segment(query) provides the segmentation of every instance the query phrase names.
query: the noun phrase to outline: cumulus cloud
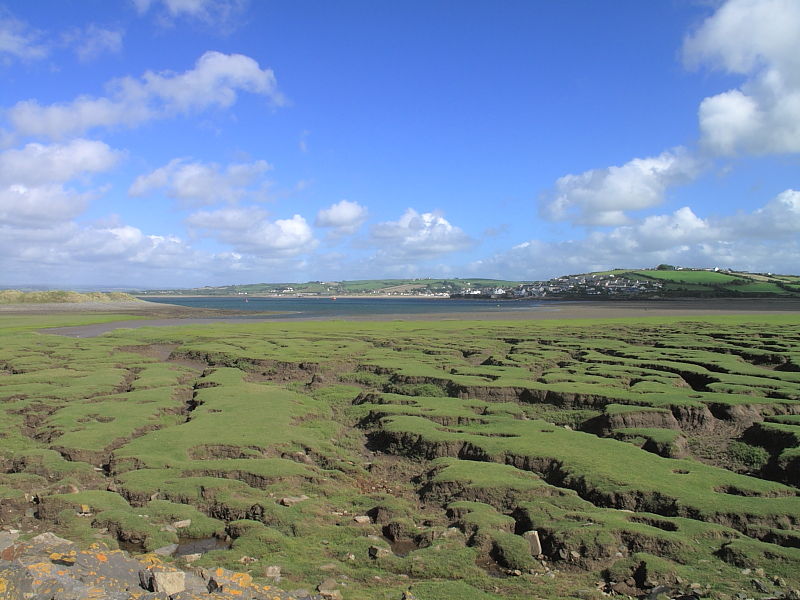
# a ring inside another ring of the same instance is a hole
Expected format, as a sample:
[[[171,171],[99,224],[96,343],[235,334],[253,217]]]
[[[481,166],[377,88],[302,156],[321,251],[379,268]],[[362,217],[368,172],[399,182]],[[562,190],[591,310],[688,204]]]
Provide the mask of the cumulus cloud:
[[[174,286],[177,277],[188,277],[205,280],[208,276],[220,276],[230,271],[236,261],[224,254],[217,255],[196,250],[185,241],[174,235],[150,235],[133,226],[117,223],[106,225],[79,225],[73,221],[35,229],[27,229],[0,223],[0,252],[4,258],[4,277],[7,282],[48,283],[52,285],[137,285],[144,288],[159,285]]]
[[[396,258],[428,258],[468,248],[475,243],[461,228],[453,225],[440,214],[428,212],[421,214],[409,207],[399,220],[379,223],[372,226],[370,241],[373,245],[380,247],[382,252],[389,256]]]
[[[24,23],[12,17],[4,8],[0,6],[0,60],[7,61],[11,59],[32,60],[45,58],[48,54],[50,49],[41,41],[41,34],[31,29]]]
[[[800,234],[800,191],[788,189],[778,195],[762,207],[749,214],[733,216],[726,221],[731,237],[735,235],[740,237],[784,240]]]
[[[591,170],[578,174],[569,174],[557,179],[554,190],[544,194],[540,207],[540,213],[549,220],[566,221],[582,225],[619,225],[630,222],[626,212],[648,208],[661,204],[667,187],[690,180],[698,169],[697,161],[681,148],[675,148],[664,152],[656,157],[636,158],[623,165]]]
[[[225,54],[209,50],[200,57],[193,68],[182,73],[148,71],[139,79],[128,77],[114,80],[108,85],[109,95],[102,97],[80,96],[71,102],[42,106],[35,100],[20,101],[7,111],[7,119],[19,134],[59,138],[70,135],[76,135],[96,127],[134,126],[147,121],[179,114],[196,113],[213,107],[228,108],[236,102],[238,92],[242,91],[264,96],[277,105],[283,104],[283,98],[278,90],[273,71],[267,68],[261,69],[255,59],[239,54]]]
[[[800,4],[794,0],[729,0],[684,41],[684,58],[690,66],[707,64],[731,73],[747,77],[740,87],[704,99],[698,109],[702,144],[711,151],[720,155],[732,155],[743,152],[757,154],[800,152],[800,35]]]
[[[51,226],[55,223],[70,220],[83,212],[95,192],[79,191],[66,187],[66,183],[76,178],[86,178],[90,175],[107,171],[114,167],[121,159],[122,153],[114,150],[103,142],[81,139],[77,139],[65,144],[46,145],[31,143],[19,149],[11,149],[0,153],[0,223],[37,228]]]
[[[316,227],[331,228],[335,235],[343,235],[354,234],[367,218],[368,214],[367,208],[355,202],[347,200],[342,200],[329,207],[318,212],[315,222]]]
[[[762,272],[794,272],[800,259],[800,192],[790,189],[779,194],[757,210],[746,214],[701,218],[686,206],[669,214],[653,215],[636,222],[616,227],[608,231],[595,231],[580,239],[558,242],[531,240],[518,245],[510,250],[470,265],[472,272],[503,277],[534,279],[547,278],[569,272],[583,272],[623,266],[651,266],[661,263],[692,265],[710,265]]]
[[[236,252],[264,257],[284,257],[312,251],[317,244],[310,226],[302,216],[297,214],[288,219],[269,220],[267,212],[257,207],[230,207],[212,211],[200,211],[188,216],[187,223],[190,227],[225,244],[231,245]]]
[[[159,189],[166,189],[168,196],[179,200],[186,206],[208,205],[220,202],[233,203],[253,192],[251,186],[272,168],[266,161],[260,160],[249,163],[236,163],[223,167],[215,163],[190,162],[179,158],[171,161],[166,165],[136,179],[128,191],[131,196],[143,196]]]

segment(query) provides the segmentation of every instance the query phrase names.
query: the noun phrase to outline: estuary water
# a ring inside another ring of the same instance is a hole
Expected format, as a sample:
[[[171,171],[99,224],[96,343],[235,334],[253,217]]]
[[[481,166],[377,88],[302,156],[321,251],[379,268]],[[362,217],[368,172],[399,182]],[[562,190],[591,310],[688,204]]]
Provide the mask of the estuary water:
[[[469,313],[517,312],[546,309],[545,302],[530,300],[513,301],[421,298],[337,298],[248,297],[245,301],[243,297],[139,297],[143,300],[196,308],[246,311],[254,313],[252,318],[300,319],[329,319],[358,317],[367,318],[377,318],[395,315],[405,317],[417,315],[455,315]],[[247,314],[238,318],[249,318]],[[266,316],[262,313],[275,313]]]

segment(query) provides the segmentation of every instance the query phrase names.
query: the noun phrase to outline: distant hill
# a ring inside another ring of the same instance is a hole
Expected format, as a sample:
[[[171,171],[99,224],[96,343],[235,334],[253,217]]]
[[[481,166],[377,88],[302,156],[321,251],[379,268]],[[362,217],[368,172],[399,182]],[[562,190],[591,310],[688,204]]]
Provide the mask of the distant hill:
[[[462,293],[468,290],[493,290],[499,287],[505,289],[519,286],[522,282],[514,281],[476,278],[478,279],[390,279],[362,280],[296,283],[264,283],[180,289],[149,290],[141,294],[222,296],[239,295],[273,295],[294,294],[327,296],[346,295],[428,295]]]
[[[24,292],[16,290],[0,290],[0,304],[29,304],[52,303],[85,303],[122,302],[139,301],[136,297],[126,293],[114,292],[107,293],[99,292],[81,293],[70,291],[59,291]]]
[[[189,296],[234,296],[239,295],[262,296],[319,296],[323,297],[352,295],[365,296],[393,295],[400,296],[438,296],[511,298],[532,297],[562,298],[659,297],[792,297],[800,295],[800,276],[707,269],[685,268],[663,265],[652,269],[617,269],[606,271],[562,276],[545,281],[525,282],[484,278],[402,279],[388,279],[290,283],[262,283],[194,288],[149,290],[138,292],[140,296],[154,295]]]
[[[613,275],[630,280],[645,280],[662,284],[661,295],[670,297],[683,296],[747,297],[764,297],[771,296],[790,297],[800,295],[800,275],[778,275],[770,273],[752,273],[739,271],[681,268],[658,268],[633,270],[619,269],[594,274],[598,275],[605,274]]]

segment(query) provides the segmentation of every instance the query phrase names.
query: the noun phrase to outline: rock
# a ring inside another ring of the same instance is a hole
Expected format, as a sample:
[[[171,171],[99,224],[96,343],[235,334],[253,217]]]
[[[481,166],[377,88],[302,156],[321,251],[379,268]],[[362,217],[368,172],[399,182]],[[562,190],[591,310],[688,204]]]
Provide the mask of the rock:
[[[309,499],[309,497],[305,495],[298,496],[290,496],[284,497],[280,499],[279,503],[284,506],[289,507]]]
[[[268,565],[270,566],[265,566],[264,571],[264,577],[275,579],[277,582],[281,577],[281,567],[277,565]]]
[[[297,451],[288,455],[287,457],[299,462],[310,465],[314,464],[313,460],[305,453],[301,451]]]
[[[153,571],[153,587],[152,591],[159,592],[163,592],[168,595],[177,594],[185,589],[185,573],[181,571],[160,571]]]
[[[672,594],[670,587],[662,584],[651,589],[649,593],[646,598],[646,600],[667,600],[671,598]]]
[[[192,523],[191,519],[184,519],[186,520],[181,520],[173,522],[172,526],[177,529],[186,528],[190,527]]]
[[[171,544],[166,546],[161,547],[153,551],[156,554],[160,556],[171,556],[176,552],[178,548],[178,544]]]
[[[2,531],[4,532],[0,532],[0,552],[13,545],[19,537],[19,533],[13,533],[6,531]]]
[[[68,550],[74,547],[74,543],[68,540],[59,537],[49,532],[47,532],[36,536],[26,543],[33,553],[39,553],[63,551]]]
[[[342,600],[342,595],[338,588],[338,584],[334,578],[328,578],[317,586],[317,590],[322,597],[327,600]]]
[[[222,568],[218,568],[208,571],[204,571],[204,576],[208,583],[208,592],[233,593],[240,597],[252,584],[252,578],[249,574],[230,571]]]
[[[542,548],[541,543],[539,537],[538,531],[534,530],[523,533],[523,538],[527,540],[530,546],[532,556],[538,556],[542,554]]]
[[[183,560],[187,563],[191,563],[194,562],[198,560],[202,557],[202,553],[194,553],[190,554],[184,555],[182,556]]]
[[[623,582],[612,584],[611,588],[615,593],[630,596],[637,596],[639,592],[635,587]]]
[[[237,561],[240,563],[246,565],[248,565],[258,561],[258,559],[250,556],[244,555]]]
[[[769,589],[764,583],[757,579],[752,579],[751,582],[755,589],[762,593],[769,593]]]
[[[356,523],[361,524],[369,524],[371,523],[371,519],[369,516],[365,515],[358,515],[360,516],[355,516],[353,519]]]
[[[383,558],[384,557],[389,556],[393,553],[388,549],[373,545],[369,547],[368,551],[370,558],[375,559]]]
[[[772,582],[773,580],[774,585],[778,586],[779,587],[784,587],[786,586],[786,582],[782,577],[778,576],[774,576]]]
[[[570,552],[570,556],[574,559],[578,559],[582,556],[581,555],[578,551],[573,550],[571,551]]]
[[[754,572],[755,576],[758,577],[765,577],[765,572],[763,568],[756,568]]]

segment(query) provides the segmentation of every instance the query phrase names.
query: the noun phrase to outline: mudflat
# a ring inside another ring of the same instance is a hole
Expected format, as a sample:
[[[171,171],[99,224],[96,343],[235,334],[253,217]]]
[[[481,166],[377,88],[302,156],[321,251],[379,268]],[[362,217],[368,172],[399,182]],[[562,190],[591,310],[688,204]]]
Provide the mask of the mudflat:
[[[670,300],[628,301],[556,301],[524,311],[524,302],[509,302],[507,306],[521,309],[490,312],[484,311],[425,314],[393,314],[346,316],[338,316],[334,320],[363,321],[522,320],[600,319],[654,317],[698,317],[716,315],[800,313],[800,299],[687,299]],[[257,313],[245,311],[206,309],[142,301],[137,302],[82,303],[64,304],[21,304],[0,306],[0,314],[20,315],[67,314],[86,312],[94,314],[118,314],[139,317],[134,320],[126,320],[54,329],[46,331],[76,337],[92,337],[120,328],[131,328],[192,325],[221,322],[239,322],[246,316],[248,323],[285,318],[285,313]],[[307,317],[292,315],[292,321],[309,321],[332,320],[326,317]]]

